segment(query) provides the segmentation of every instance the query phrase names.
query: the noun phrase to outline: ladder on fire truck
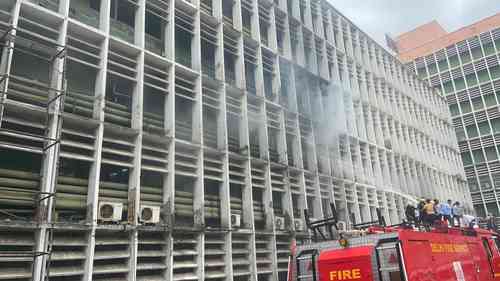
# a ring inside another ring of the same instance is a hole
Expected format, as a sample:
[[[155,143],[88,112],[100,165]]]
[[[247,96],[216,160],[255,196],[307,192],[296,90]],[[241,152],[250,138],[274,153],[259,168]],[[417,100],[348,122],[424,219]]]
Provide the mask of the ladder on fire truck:
[[[306,226],[310,229],[313,235],[313,241],[321,241],[317,238],[321,238],[322,241],[330,240],[334,240],[338,238],[342,238],[342,233],[339,232],[338,225],[338,214],[335,205],[332,203],[330,203],[331,213],[332,211],[332,216],[324,219],[318,220],[311,220],[307,209],[304,209],[304,214],[306,222]],[[353,222],[352,228],[356,229],[365,229],[371,226],[380,226],[384,227],[387,226],[385,219],[382,214],[381,210],[377,207],[376,212],[377,216],[377,220],[366,222],[359,223]],[[324,230],[326,230],[329,235],[329,237],[325,235]],[[338,233],[339,237],[334,236]]]

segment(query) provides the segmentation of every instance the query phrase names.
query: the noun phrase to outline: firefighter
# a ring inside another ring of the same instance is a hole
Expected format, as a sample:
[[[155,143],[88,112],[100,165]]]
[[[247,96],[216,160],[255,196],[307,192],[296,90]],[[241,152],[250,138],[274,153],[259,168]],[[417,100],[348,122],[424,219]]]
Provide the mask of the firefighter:
[[[410,223],[416,223],[417,219],[416,218],[415,212],[416,213],[414,205],[408,204],[405,209],[405,213],[407,221]]]

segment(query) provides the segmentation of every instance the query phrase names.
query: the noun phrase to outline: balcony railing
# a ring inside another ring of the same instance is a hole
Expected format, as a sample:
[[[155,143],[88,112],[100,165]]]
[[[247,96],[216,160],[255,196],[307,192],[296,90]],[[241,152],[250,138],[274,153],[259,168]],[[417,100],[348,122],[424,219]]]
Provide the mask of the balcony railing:
[[[111,19],[110,24],[110,34],[117,37],[130,43],[134,43],[134,29],[130,26],[125,23],[122,22],[115,19]]]
[[[70,8],[69,13],[70,11],[70,17],[75,19],[85,24],[98,28],[99,24],[99,13],[98,11],[91,8],[86,8],[78,7],[76,8]]]
[[[228,16],[224,15],[223,18],[224,25],[225,24],[232,26],[233,26],[233,20],[232,16]]]
[[[244,26],[243,27],[243,34],[249,37],[250,37],[252,36],[250,27]]]
[[[145,47],[146,49],[159,55],[164,55],[164,51],[163,41],[154,36],[150,35],[146,33],[145,36]]]

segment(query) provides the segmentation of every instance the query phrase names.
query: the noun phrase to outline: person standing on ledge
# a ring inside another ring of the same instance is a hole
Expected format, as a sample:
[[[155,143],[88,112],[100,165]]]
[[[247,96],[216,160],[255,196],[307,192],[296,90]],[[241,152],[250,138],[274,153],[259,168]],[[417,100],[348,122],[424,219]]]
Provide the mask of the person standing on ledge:
[[[447,202],[444,202],[439,205],[439,213],[441,217],[442,220],[446,220],[447,221],[449,226],[452,226],[452,212],[451,205],[452,201],[451,200],[447,200]]]
[[[463,208],[458,201],[454,203],[452,208],[452,212],[454,224],[452,225],[457,226],[459,226],[460,227],[462,223],[462,218],[464,214],[464,210]]]
[[[436,218],[434,207],[434,202],[429,199],[427,199],[423,209],[424,211],[424,223],[426,228],[429,229],[429,228],[434,222],[434,221]]]
[[[491,214],[493,213],[488,213],[488,214],[485,219],[486,219],[487,227],[487,229],[492,231],[497,232],[497,228],[495,220],[495,217]]]

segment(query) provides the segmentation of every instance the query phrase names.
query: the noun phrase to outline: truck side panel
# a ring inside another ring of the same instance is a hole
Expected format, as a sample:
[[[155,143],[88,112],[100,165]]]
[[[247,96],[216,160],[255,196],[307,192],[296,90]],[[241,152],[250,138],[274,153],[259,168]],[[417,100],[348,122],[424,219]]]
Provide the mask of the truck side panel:
[[[436,281],[434,273],[434,269],[430,260],[430,256],[431,250],[429,241],[422,240],[424,241],[414,240],[409,240],[402,243],[403,254],[403,258],[407,275],[408,281]]]
[[[408,277],[408,281],[488,281],[493,280],[491,275],[478,275],[476,264],[473,259],[472,255],[482,255],[481,258],[486,258],[486,254],[477,252],[476,247],[470,248],[468,243],[478,240],[471,237],[451,235],[447,235],[438,233],[428,233],[424,236],[420,233],[402,233],[400,237],[402,245],[405,264]],[[490,266],[486,264],[486,271]]]
[[[487,258],[488,257],[483,244],[482,245],[482,241],[476,241],[470,242],[467,244],[471,253],[472,261],[473,259],[475,270],[476,268],[477,273],[476,273],[480,280],[492,280],[492,270],[489,262]]]

